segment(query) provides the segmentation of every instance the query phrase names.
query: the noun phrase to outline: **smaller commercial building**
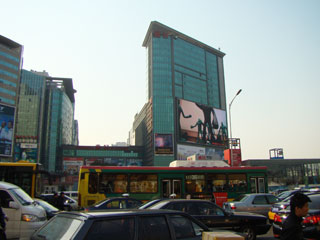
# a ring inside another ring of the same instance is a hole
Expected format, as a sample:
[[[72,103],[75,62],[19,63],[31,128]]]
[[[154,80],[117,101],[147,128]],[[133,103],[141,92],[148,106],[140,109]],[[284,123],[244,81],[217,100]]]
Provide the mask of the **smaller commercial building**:
[[[242,161],[243,166],[267,166],[268,181],[269,185],[284,185],[289,187],[292,186],[305,185],[307,186],[313,184],[320,184],[320,159],[252,159],[248,160]]]

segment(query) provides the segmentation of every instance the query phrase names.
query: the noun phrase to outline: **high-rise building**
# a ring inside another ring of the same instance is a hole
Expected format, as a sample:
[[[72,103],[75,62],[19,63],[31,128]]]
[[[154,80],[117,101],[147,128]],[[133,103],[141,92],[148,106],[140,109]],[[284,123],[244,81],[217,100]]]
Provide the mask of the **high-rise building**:
[[[0,131],[0,159],[4,161],[11,161],[12,159],[13,140],[15,123],[15,112],[17,104],[20,78],[20,71],[22,67],[22,62],[23,46],[5,37],[0,35],[0,120],[1,124]]]
[[[46,77],[45,103],[44,110],[44,118],[42,136],[41,162],[44,166],[44,168],[50,172],[60,172],[63,170],[60,152],[60,147],[63,145],[69,145],[73,144],[75,134],[74,131],[74,113],[75,101],[74,94],[76,91],[73,87],[72,79],[66,78]]]
[[[131,144],[145,146],[146,152],[144,165],[167,166],[174,160],[185,159],[189,156],[196,154],[204,158],[209,155],[211,159],[223,159],[223,151],[226,146],[227,134],[227,127],[226,104],[223,62],[224,53],[218,50],[158,22],[154,21],[150,25],[142,45],[147,48],[148,82],[148,101],[139,114],[135,119],[129,138]]]
[[[23,69],[21,73],[21,79],[19,95],[19,100],[17,109],[16,122],[15,147],[14,156],[15,161],[23,160],[40,163],[40,149],[42,132],[45,97],[46,79],[49,75],[45,72],[28,71]]]

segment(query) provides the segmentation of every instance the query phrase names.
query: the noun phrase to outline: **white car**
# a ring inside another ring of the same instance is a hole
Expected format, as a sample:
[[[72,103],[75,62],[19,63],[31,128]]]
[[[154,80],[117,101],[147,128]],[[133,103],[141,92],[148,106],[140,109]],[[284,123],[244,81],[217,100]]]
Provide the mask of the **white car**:
[[[253,193],[251,194],[243,194],[241,195],[233,201],[231,202],[226,202],[223,204],[223,208],[227,211],[236,212],[248,212],[260,214],[266,216],[268,216],[268,212],[272,205],[280,200],[277,197],[270,193]]]

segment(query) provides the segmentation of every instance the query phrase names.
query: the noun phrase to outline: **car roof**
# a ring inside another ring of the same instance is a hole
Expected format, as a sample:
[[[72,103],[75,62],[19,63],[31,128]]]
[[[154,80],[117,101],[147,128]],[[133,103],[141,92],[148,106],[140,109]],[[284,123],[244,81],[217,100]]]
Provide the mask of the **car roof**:
[[[19,188],[18,186],[11,183],[6,182],[2,181],[0,181],[0,188],[6,189]]]
[[[183,212],[174,210],[158,209],[113,209],[111,210],[96,210],[82,211],[76,212],[78,211],[72,212],[63,212],[58,215],[62,216],[60,215],[68,216],[68,214],[71,218],[72,216],[77,217],[75,216],[84,217],[90,219],[95,218],[112,217],[123,216],[127,216],[148,215],[154,215],[161,214],[159,215],[168,214],[176,214],[183,215],[191,217],[191,216]]]

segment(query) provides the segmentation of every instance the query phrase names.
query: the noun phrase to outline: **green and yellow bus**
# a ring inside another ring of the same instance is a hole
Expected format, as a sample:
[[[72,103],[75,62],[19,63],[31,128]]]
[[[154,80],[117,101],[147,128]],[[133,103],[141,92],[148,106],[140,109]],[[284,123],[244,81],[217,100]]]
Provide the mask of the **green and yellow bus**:
[[[31,163],[22,161],[20,162],[0,162],[0,181],[8,182],[16,185],[20,187],[33,198],[41,193],[40,188],[40,173],[44,173],[40,169],[40,165],[36,163]]]
[[[118,197],[127,192],[131,197],[145,201],[160,198],[168,198],[173,195],[177,198],[184,198],[188,197],[202,199],[211,199],[215,197],[216,202],[221,205],[223,201],[228,201],[232,200],[240,194],[245,193],[268,192],[267,179],[267,167],[140,167],[134,166],[122,167],[100,166],[82,166],[79,173],[78,194],[78,202],[81,207],[87,207],[95,203],[108,197]]]

